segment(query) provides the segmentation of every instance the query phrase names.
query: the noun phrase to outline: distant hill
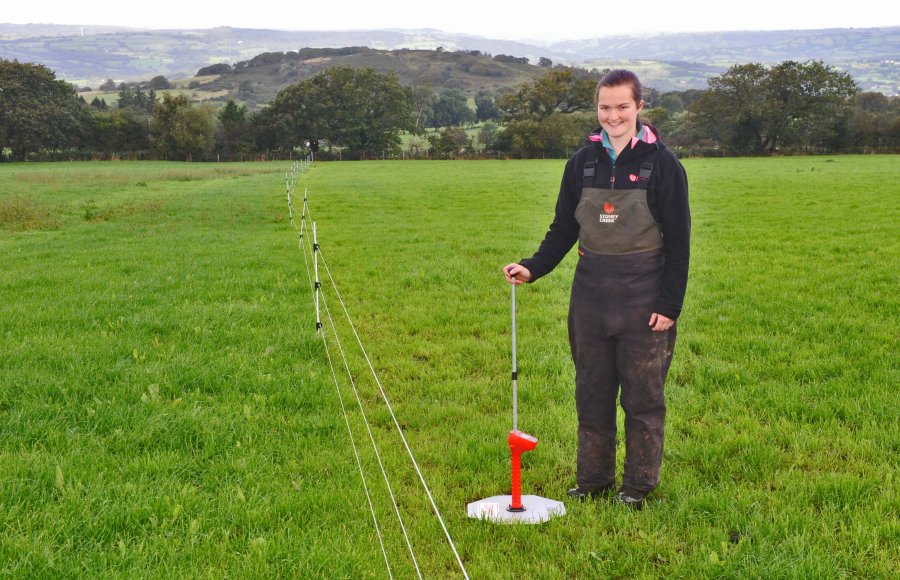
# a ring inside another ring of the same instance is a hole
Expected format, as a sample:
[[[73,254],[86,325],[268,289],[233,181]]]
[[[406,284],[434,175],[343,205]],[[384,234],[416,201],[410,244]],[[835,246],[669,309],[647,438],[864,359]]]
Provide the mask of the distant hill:
[[[662,90],[705,88],[708,77],[723,72],[732,64],[750,62],[773,64],[786,60],[819,60],[849,72],[862,88],[896,96],[900,90],[900,27],[814,30],[663,34],[605,37],[541,45],[428,30],[388,30],[337,32],[287,31],[223,28],[196,30],[143,30],[118,27],[0,24],[0,57],[44,64],[57,72],[58,76],[79,85],[96,86],[109,77],[118,81],[145,80],[160,74],[172,79],[191,77],[201,68],[216,63],[234,64],[270,52],[296,52],[305,47],[330,48],[357,46],[389,51],[410,50],[478,51],[492,55],[503,54],[529,58],[533,64],[542,56],[556,63],[599,68],[625,65],[638,71],[647,85]]]
[[[663,77],[674,83],[668,86],[648,84],[662,90],[670,88],[705,88],[695,86],[698,75],[718,74],[734,64],[751,62],[774,64],[789,60],[800,61],[819,60],[848,72],[863,89],[896,95],[900,86],[900,27],[883,28],[693,33],[609,37],[598,39],[553,44],[554,51],[586,66],[604,67],[606,63],[624,60],[650,61],[658,63]]]
[[[213,96],[214,101],[232,98],[253,105],[268,103],[284,87],[309,78],[331,67],[342,65],[373,68],[381,72],[395,71],[401,83],[438,90],[452,88],[473,95],[483,88],[495,92],[504,89],[512,89],[544,73],[547,69],[517,61],[516,57],[485,56],[478,52],[419,50],[406,49],[394,50],[378,50],[365,47],[348,47],[336,49],[322,48],[296,51],[263,53],[247,61],[241,61],[232,66],[223,64],[202,68],[189,87],[196,91]]]
[[[492,54],[511,54],[531,57],[534,62],[547,51],[539,47],[521,43],[449,34],[431,30],[409,31],[345,31],[341,32],[287,31],[230,28],[226,27],[198,30],[150,30],[80,26],[0,24],[0,58],[41,63],[56,71],[58,76],[76,84],[98,84],[109,77],[117,80],[142,80],[161,74],[170,78],[191,77],[202,67],[217,63],[234,63],[252,58],[262,53],[296,51],[304,47],[333,48],[360,46],[378,49],[413,49],[432,50],[442,47],[449,51],[465,49],[486,51]]]

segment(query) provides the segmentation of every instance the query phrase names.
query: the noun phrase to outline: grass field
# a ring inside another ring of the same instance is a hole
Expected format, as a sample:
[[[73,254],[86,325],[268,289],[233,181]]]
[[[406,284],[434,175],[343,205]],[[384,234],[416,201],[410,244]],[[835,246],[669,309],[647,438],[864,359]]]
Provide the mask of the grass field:
[[[900,425],[897,420],[900,231],[896,156],[688,160],[694,227],[691,279],[667,392],[669,415],[661,485],[642,513],[601,502],[567,503],[568,515],[539,526],[507,527],[466,519],[466,502],[509,491],[509,292],[499,267],[533,252],[551,218],[563,161],[346,162],[314,165],[296,185],[308,191],[323,254],[471,578],[725,577],[897,577],[900,573]],[[0,164],[0,574],[19,577],[118,576],[358,578],[388,576],[341,408],[345,406],[394,577],[414,577],[415,570],[327,320],[330,353],[339,370],[337,391],[315,323],[306,267],[286,211],[285,164],[118,163]],[[519,292],[519,426],[541,442],[523,461],[523,491],[560,499],[574,480],[576,418],[565,319],[574,258],[570,256],[553,274]],[[462,576],[345,319],[334,322],[421,572],[427,579]],[[326,303],[335,316],[341,308],[323,272]]]

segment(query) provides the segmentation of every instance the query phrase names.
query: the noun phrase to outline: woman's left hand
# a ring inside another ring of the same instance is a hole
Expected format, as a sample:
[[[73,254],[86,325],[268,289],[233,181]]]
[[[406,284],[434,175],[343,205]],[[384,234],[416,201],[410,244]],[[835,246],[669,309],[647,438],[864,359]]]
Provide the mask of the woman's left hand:
[[[672,319],[657,313],[653,313],[650,318],[649,325],[652,331],[657,332],[665,331],[672,327],[675,321]]]

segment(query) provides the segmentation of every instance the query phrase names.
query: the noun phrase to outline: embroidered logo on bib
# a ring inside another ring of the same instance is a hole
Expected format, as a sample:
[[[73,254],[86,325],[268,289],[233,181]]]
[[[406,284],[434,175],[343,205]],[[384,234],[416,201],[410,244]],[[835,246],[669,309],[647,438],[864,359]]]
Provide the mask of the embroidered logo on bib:
[[[599,214],[598,221],[601,223],[615,223],[619,215],[613,213],[616,209],[615,205],[609,202],[605,202],[602,207],[604,214]]]

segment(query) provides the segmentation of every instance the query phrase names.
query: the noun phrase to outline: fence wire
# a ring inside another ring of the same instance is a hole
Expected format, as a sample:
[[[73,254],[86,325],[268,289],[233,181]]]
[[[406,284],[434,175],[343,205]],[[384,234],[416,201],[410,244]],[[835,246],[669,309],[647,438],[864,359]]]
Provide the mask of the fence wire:
[[[385,562],[390,579],[394,578],[375,510],[356,443],[350,423],[339,384],[328,342],[325,338],[325,333],[321,333],[330,370],[332,375],[350,440],[366,496],[378,540]],[[293,218],[292,194],[299,174],[303,173],[309,167],[298,166],[295,162],[286,177],[288,204],[291,224],[299,234],[299,242],[310,286],[310,292],[314,293],[315,289],[307,255],[302,246],[307,206],[306,192],[304,192],[304,200],[301,215],[301,226],[297,226]],[[332,322],[332,328],[337,338],[337,332]]]
[[[319,294],[325,309],[327,319],[340,355],[343,360],[348,379],[358,403],[362,419],[365,425],[402,531],[417,574],[421,580],[422,575],[390,482],[373,435],[344,350],[341,344],[334,318],[326,300],[318,274],[318,259],[324,265],[331,287],[340,304],[346,319],[354,335],[411,461],[464,577],[469,578],[464,565],[396,416],[381,382],[354,324],[316,237],[315,226],[308,200],[308,190],[304,189],[303,202],[299,227],[294,218],[295,212],[292,199],[295,195],[297,180],[311,166],[312,158],[305,162],[295,162],[285,177],[288,208],[291,226],[298,232],[298,247],[303,254],[311,292],[315,294],[314,306],[317,332],[321,334],[340,400],[342,409],[369,503],[370,509],[389,575],[393,575],[365,478],[350,424],[341,394],[328,343],[319,312]],[[308,234],[307,221],[313,222],[313,241],[307,236],[304,242],[304,234]],[[310,255],[314,264],[313,272],[309,268]]]

